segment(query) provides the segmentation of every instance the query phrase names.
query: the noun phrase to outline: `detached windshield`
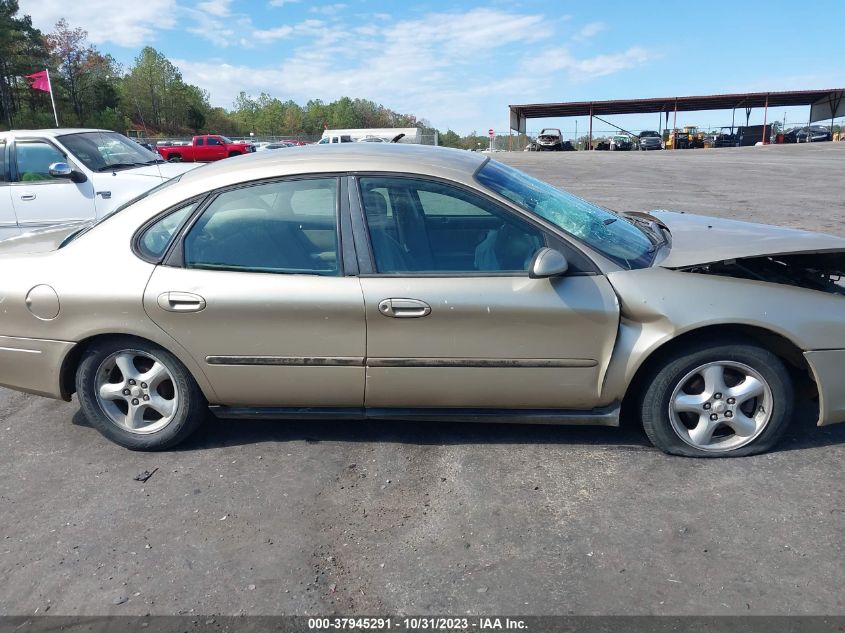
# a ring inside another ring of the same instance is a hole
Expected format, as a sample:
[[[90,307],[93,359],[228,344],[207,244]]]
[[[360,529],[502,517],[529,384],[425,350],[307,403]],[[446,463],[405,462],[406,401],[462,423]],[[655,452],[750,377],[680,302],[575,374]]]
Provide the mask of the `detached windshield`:
[[[605,209],[549,185],[501,163],[491,160],[477,173],[477,181],[524,209],[535,214],[556,225],[571,235],[617,263],[628,268],[641,268],[650,265],[654,249],[653,243],[644,232],[623,218]]]
[[[121,134],[113,132],[86,132],[65,135],[58,137],[62,144],[91,171],[107,171],[113,169],[123,169],[154,164],[162,160],[159,156],[134,142]]]

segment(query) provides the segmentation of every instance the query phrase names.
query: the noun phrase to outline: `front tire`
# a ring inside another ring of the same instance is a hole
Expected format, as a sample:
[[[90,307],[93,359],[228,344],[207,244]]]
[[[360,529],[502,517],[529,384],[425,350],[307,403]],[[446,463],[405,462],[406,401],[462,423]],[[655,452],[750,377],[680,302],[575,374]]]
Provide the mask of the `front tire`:
[[[644,429],[651,442],[658,448],[670,454],[693,457],[736,457],[761,453],[770,450],[782,436],[790,421],[794,405],[794,388],[788,372],[779,358],[765,348],[739,342],[722,341],[714,345],[690,347],[677,351],[664,360],[663,366],[655,372],[642,398],[640,412]]]
[[[121,336],[96,341],[84,353],[76,373],[76,387],[82,410],[85,416],[100,433],[121,446],[134,450],[163,450],[171,448],[187,438],[202,422],[206,413],[206,404],[201,391],[193,378],[181,362],[167,350],[145,340],[126,336]]]

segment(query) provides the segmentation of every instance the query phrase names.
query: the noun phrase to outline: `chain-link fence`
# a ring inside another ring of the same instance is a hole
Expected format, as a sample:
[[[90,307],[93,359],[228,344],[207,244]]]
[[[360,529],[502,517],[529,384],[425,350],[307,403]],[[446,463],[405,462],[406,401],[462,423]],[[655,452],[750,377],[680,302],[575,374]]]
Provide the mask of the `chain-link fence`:
[[[310,143],[317,143],[322,137],[322,135],[301,135],[265,135],[243,136],[226,136],[234,142],[247,142],[245,143],[292,141]],[[158,143],[165,141],[168,143],[184,143],[191,144],[193,136],[180,136],[148,137],[140,136],[132,139],[140,143],[144,143],[154,146]],[[438,145],[438,136],[435,134],[421,134],[419,144],[426,145]]]

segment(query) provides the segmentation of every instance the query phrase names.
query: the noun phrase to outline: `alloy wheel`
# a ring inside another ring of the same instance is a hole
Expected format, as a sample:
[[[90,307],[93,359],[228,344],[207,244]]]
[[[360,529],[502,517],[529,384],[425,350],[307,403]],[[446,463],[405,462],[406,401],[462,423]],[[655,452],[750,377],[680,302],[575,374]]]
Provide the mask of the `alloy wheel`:
[[[107,357],[100,365],[96,373],[95,394],[99,405],[110,421],[126,431],[137,434],[148,434],[157,432],[169,424],[176,415],[180,400],[177,384],[169,369],[153,354],[136,350],[122,350]]]
[[[673,430],[683,442],[700,450],[710,452],[726,452],[749,444],[763,432],[772,417],[773,397],[771,387],[759,372],[745,364],[732,361],[718,361],[704,364],[687,373],[678,383],[669,399],[669,414]]]

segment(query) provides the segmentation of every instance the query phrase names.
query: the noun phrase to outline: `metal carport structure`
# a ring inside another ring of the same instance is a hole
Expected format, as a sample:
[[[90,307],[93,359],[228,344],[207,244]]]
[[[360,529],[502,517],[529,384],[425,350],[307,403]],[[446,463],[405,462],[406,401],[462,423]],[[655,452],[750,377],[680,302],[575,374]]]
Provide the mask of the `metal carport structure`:
[[[664,113],[668,124],[668,113],[674,113],[673,129],[675,128],[677,112],[736,109],[745,107],[747,120],[753,108],[764,108],[764,140],[768,107],[810,106],[809,123],[845,115],[845,88],[796,91],[765,92],[655,98],[534,104],[510,105],[510,129],[521,134],[526,134],[526,120],[532,118],[590,116],[589,147],[592,147],[592,120],[594,116],[629,114]]]

